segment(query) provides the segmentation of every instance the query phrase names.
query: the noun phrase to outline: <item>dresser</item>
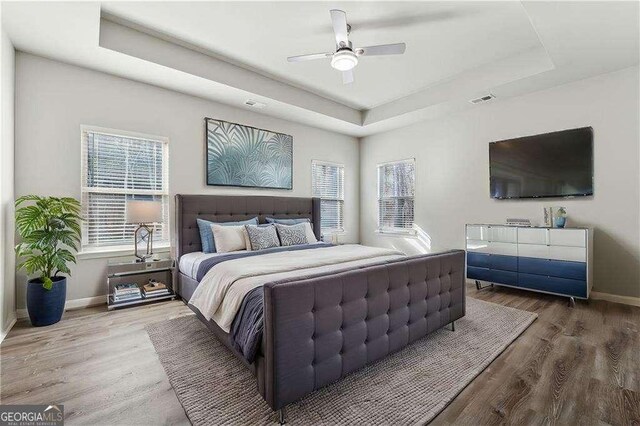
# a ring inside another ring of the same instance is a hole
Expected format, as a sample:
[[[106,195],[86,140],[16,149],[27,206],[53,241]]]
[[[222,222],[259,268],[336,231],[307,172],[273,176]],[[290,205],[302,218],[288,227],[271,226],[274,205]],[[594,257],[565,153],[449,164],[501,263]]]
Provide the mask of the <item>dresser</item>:
[[[570,297],[570,303],[574,303],[574,298],[587,299],[592,285],[593,268],[592,263],[593,241],[591,228],[567,228],[521,227],[503,225],[471,224],[466,226],[467,278],[475,280],[478,287],[480,281],[506,286]]]

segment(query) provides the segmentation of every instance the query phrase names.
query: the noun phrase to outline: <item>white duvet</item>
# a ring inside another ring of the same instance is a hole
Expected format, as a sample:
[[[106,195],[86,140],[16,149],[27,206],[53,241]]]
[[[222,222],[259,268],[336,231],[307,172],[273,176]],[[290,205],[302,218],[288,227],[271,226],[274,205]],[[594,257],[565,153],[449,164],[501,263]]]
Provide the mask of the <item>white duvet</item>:
[[[343,245],[316,249],[272,253],[226,261],[213,266],[203,278],[188,302],[198,309],[207,320],[213,319],[222,330],[228,332],[246,294],[253,289],[269,282],[305,275],[336,272],[403,257],[402,253],[395,250],[357,245]]]

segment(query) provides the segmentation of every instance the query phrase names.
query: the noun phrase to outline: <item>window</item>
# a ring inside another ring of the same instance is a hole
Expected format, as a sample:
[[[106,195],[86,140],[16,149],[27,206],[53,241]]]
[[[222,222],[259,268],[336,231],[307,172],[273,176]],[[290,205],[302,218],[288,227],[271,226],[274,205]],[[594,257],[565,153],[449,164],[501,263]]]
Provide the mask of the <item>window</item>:
[[[127,200],[156,200],[162,203],[163,218],[162,223],[154,225],[153,243],[155,247],[169,244],[168,149],[168,140],[158,137],[135,135],[129,133],[96,128],[82,127],[82,196],[83,222],[82,251],[93,251],[106,248],[112,250],[133,248],[133,233],[137,225],[125,223],[125,206]]]
[[[415,171],[415,159],[406,160],[382,164],[378,165],[378,230],[381,232],[390,232],[413,233],[414,217]]]
[[[321,227],[323,232],[332,233],[343,231],[344,192],[344,166],[342,165],[316,161],[312,161],[312,188],[313,196],[321,198]]]

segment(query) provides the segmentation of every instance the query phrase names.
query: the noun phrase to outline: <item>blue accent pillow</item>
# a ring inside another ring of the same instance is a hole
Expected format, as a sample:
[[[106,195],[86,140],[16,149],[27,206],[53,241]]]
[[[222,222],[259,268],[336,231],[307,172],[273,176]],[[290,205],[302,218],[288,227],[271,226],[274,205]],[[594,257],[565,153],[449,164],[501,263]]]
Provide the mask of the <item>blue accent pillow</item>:
[[[236,226],[249,224],[252,225],[258,225],[258,217],[253,218],[248,220],[243,221],[231,222],[214,222],[201,219],[197,217],[197,222],[199,229],[201,241],[202,249],[203,253],[214,253],[216,252],[214,236],[211,227],[213,223],[224,226]]]
[[[270,217],[266,217],[267,224],[268,223],[270,223],[286,225],[295,225],[301,223],[311,222],[309,218],[302,218],[282,219],[274,218]]]

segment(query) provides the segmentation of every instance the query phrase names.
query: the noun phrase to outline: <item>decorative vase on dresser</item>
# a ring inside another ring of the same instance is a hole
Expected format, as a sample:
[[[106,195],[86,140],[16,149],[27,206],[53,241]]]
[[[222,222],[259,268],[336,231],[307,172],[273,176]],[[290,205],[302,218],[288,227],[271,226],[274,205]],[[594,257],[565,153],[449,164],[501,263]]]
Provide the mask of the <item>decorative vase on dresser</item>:
[[[476,285],[480,289],[480,282],[484,281],[494,284],[569,297],[571,305],[575,302],[575,298],[588,299],[592,283],[593,270],[592,261],[593,234],[591,228],[567,228],[523,227],[482,224],[466,225],[467,273],[467,278],[476,280]]]

